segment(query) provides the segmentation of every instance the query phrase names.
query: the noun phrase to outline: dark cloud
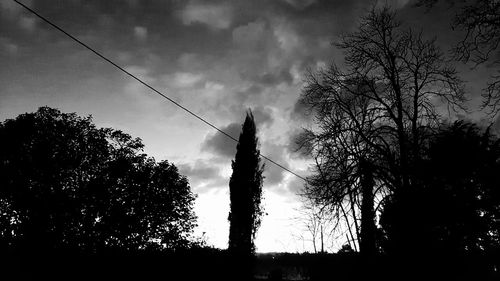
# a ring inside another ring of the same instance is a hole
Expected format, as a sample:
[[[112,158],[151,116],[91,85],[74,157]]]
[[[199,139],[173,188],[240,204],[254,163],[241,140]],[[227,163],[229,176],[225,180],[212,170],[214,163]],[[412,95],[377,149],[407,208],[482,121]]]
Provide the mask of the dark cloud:
[[[216,188],[222,188],[228,185],[228,179],[220,175],[221,169],[217,164],[217,159],[210,159],[206,160],[202,159],[198,159],[192,164],[185,163],[176,165],[178,168],[181,174],[187,177],[189,181],[191,186],[194,188],[195,192],[204,192]]]
[[[207,135],[201,146],[201,150],[213,153],[217,156],[233,159],[235,155],[236,151],[236,143],[231,139],[221,133],[218,132]],[[238,139],[241,132],[241,124],[237,123],[232,123],[224,127],[220,128],[220,129],[236,139]]]
[[[229,5],[222,3],[217,3],[189,1],[189,3],[179,12],[179,16],[183,24],[187,25],[200,24],[205,25],[214,30],[226,29],[230,27],[232,22],[232,13],[231,8]]]
[[[232,38],[235,45],[241,48],[249,50],[257,50],[265,47],[266,41],[270,38],[269,27],[265,21],[261,20],[256,20],[258,21],[251,22],[247,24],[236,27],[232,32]]]
[[[291,157],[297,159],[311,159],[312,145],[305,140],[307,135],[305,131],[300,129],[289,131],[289,141],[287,146],[287,150]]]
[[[295,195],[299,195],[299,194],[303,193],[304,186],[305,184],[304,180],[303,180],[299,178],[295,177],[289,181],[286,187],[286,190],[291,193]]]
[[[312,117],[310,108],[306,105],[300,97],[299,97],[295,103],[290,113],[290,116],[292,120],[299,121],[309,121]]]
[[[297,9],[302,10],[315,3],[317,1],[313,0],[282,0],[289,4],[293,6],[293,7]]]
[[[256,82],[258,82],[264,85],[276,85],[280,83],[290,83],[293,81],[293,77],[290,73],[289,69],[285,70],[282,70],[276,73],[266,73],[257,77]]]
[[[197,180],[210,180],[219,175],[220,169],[206,161],[201,160],[197,160],[194,164],[179,164],[178,167],[180,172],[184,175],[190,178]]]
[[[262,154],[276,162],[286,168],[290,167],[286,160],[286,151],[285,146],[273,143],[264,143],[264,144],[261,150]],[[279,167],[274,164],[267,161],[268,160],[263,159],[263,163],[265,163],[264,178],[264,185],[268,186],[272,186],[281,183],[284,177],[285,170]]]
[[[252,111],[256,125],[260,128],[266,126],[270,126],[273,122],[274,120],[272,114],[272,110],[267,107],[259,106],[253,108]]]
[[[236,98],[239,102],[239,104],[243,103],[251,97],[257,96],[261,94],[265,88],[260,85],[254,84],[252,84],[252,85],[236,93]]]
[[[239,86],[232,98],[221,101],[221,106],[229,107],[233,103],[244,103],[249,98],[261,95],[280,95],[272,88],[283,83],[290,84],[293,80],[290,70],[296,65],[299,71],[318,60],[325,59],[331,54],[331,48],[322,43],[330,41],[330,37],[338,32],[337,21],[356,12],[360,1],[269,1],[265,0],[249,1],[161,1],[111,0],[107,1],[89,0],[60,1],[57,5],[51,5],[48,1],[26,0],[26,3],[90,45],[126,66],[131,65],[147,68],[150,76],[153,80],[179,71],[203,73],[208,80]],[[16,61],[16,67],[8,67],[14,76],[28,65],[38,72],[45,71],[40,67],[59,61],[79,47],[46,24],[37,20],[16,5],[2,4],[2,12],[13,16],[0,18],[0,47],[8,55],[21,54],[24,59]],[[43,63],[31,64],[34,54],[39,54]],[[102,68],[98,70],[90,69],[91,73],[102,75],[110,69]],[[36,39],[27,31],[22,28],[37,31]],[[262,101],[254,98],[246,107]],[[76,73],[86,68],[82,66],[72,70]],[[75,79],[58,79],[73,83]],[[81,59],[86,63],[91,60]],[[233,76],[239,76],[240,81]],[[34,46],[38,48],[35,53]]]

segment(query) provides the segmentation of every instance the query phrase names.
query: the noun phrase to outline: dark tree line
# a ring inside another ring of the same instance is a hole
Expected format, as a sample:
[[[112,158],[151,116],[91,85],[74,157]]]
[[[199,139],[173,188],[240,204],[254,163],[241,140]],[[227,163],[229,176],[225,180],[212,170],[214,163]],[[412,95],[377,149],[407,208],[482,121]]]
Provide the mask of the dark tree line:
[[[192,211],[195,198],[185,177],[180,175],[174,165],[166,161],[158,162],[142,153],[143,144],[140,140],[120,131],[107,128],[100,129],[93,124],[91,117],[82,118],[73,113],[69,114],[43,106],[36,113],[27,113],[0,123],[0,242],[3,249],[41,250],[68,249],[87,252],[98,252],[106,249],[137,250],[150,248],[161,249],[183,248],[189,246],[196,218]]]

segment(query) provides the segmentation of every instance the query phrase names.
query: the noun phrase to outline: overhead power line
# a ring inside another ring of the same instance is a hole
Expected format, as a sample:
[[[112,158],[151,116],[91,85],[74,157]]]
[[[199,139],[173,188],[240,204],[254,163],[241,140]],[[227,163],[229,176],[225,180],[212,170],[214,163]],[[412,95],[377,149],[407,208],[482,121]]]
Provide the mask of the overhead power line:
[[[238,143],[238,140],[211,123],[205,119],[161,92],[139,78],[122,67],[105,56],[88,45],[64,30],[60,27],[24,4],[16,0],[12,0],[39,18],[64,34],[99,57],[134,79],[157,94],[166,99],[178,107],[182,109],[200,121],[211,127],[220,133],[237,143]],[[293,175],[305,181],[306,179],[275,161],[264,155],[260,154],[261,157]]]

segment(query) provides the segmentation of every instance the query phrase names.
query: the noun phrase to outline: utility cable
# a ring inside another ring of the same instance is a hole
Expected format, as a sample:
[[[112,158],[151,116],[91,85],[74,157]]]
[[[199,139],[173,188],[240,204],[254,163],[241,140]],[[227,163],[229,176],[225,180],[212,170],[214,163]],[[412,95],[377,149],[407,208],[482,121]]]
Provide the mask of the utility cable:
[[[105,56],[88,45],[64,30],[60,27],[38,13],[29,7],[20,2],[16,0],[12,0],[39,18],[64,34],[99,57],[134,79],[157,94],[166,99],[178,107],[182,109],[200,121],[211,127],[220,133],[232,140],[238,143],[237,139],[230,135],[192,111],[156,89],[122,67]],[[293,175],[305,181],[308,181],[303,177],[264,155],[259,153],[261,157]]]

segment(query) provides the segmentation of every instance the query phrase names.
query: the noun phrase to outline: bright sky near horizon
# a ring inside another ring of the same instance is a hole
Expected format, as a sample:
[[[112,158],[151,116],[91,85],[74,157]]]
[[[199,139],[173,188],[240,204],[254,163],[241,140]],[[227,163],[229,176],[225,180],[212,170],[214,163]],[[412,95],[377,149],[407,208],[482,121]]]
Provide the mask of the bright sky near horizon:
[[[266,0],[162,1],[116,0],[110,1],[88,0],[21,0],[21,1],[159,90],[228,133],[237,138],[247,109],[253,109],[258,127],[262,153],[300,175],[308,176],[308,159],[293,152],[292,138],[309,122],[298,103],[305,72],[328,64],[333,61],[342,62],[342,54],[331,45],[340,33],[355,30],[360,15],[370,9],[375,1]],[[13,1],[0,0],[0,122],[45,105],[85,116],[91,114],[98,126],[117,128],[143,140],[146,153],[158,160],[166,159],[174,163],[189,180],[193,190],[198,196],[195,211],[199,218],[196,233],[205,237],[211,245],[222,248],[227,247],[229,202],[228,185],[236,144],[120,72],[58,31],[36,18]],[[301,203],[298,194],[304,181],[267,162],[264,186],[264,206],[268,215],[264,217],[256,242],[258,252],[293,252],[312,251],[312,244],[298,237],[307,237],[304,226],[296,220]],[[437,43],[446,51],[461,37],[460,32],[451,30],[450,25],[455,8],[447,3],[440,3],[431,11],[415,7],[410,0],[381,1],[397,10],[405,25],[423,30],[424,34],[437,37]],[[467,83],[472,108],[478,104],[480,92],[491,70],[485,65],[471,71],[467,66],[457,65]],[[338,249],[345,241],[338,240],[330,249]]]

